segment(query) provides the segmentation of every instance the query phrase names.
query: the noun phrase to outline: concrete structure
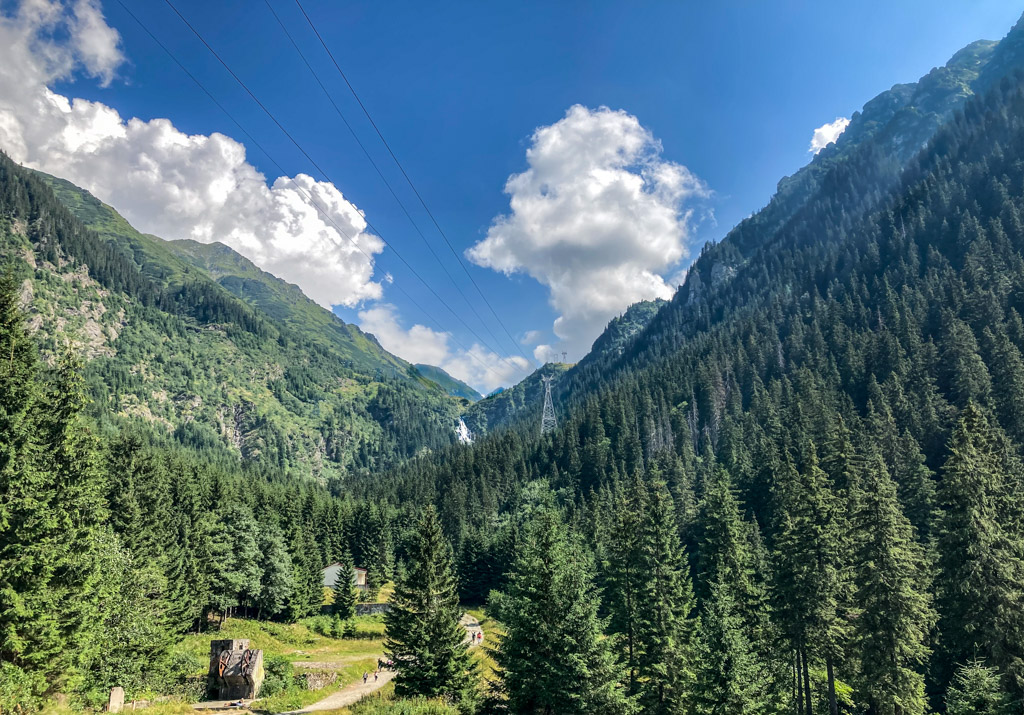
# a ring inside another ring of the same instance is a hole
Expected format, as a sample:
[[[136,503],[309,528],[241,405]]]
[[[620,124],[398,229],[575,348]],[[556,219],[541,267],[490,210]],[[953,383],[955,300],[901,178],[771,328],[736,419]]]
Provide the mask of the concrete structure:
[[[323,569],[323,579],[322,586],[329,588],[333,588],[337,579],[338,574],[342,567],[341,563],[334,563]],[[365,568],[355,567],[353,583],[359,590],[366,590],[366,579],[367,571]]]
[[[248,638],[235,640],[211,640],[210,662],[208,674],[211,694],[216,698],[221,700],[256,699],[265,676],[262,650],[250,650]]]
[[[107,708],[108,713],[119,713],[123,708],[125,700],[125,693],[123,688],[119,686],[111,688]]]

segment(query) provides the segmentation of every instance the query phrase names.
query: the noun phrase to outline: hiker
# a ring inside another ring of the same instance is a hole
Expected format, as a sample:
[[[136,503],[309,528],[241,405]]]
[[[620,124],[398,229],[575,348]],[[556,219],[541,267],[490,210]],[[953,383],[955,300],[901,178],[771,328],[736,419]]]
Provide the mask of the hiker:
[[[379,669],[374,674],[374,681],[376,682],[378,681],[379,673],[380,672]]]
[[[364,671],[363,675],[363,679],[364,685],[366,685],[368,680],[369,675],[368,672]]]
[[[377,670],[380,671],[382,667],[383,663],[382,659],[378,658],[377,665]]]

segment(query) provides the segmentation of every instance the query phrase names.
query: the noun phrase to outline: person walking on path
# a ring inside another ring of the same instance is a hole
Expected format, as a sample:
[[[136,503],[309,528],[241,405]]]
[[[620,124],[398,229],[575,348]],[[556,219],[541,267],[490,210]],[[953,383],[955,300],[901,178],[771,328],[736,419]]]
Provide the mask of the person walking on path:
[[[368,676],[369,676],[368,672],[364,671],[363,675],[363,679],[364,685],[366,685],[368,680]]]

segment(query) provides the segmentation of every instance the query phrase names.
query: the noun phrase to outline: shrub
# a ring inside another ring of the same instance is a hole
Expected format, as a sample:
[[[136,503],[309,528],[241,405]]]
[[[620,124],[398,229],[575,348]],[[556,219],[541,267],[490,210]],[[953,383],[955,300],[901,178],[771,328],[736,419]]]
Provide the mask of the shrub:
[[[266,656],[264,660],[265,678],[260,693],[260,697],[268,697],[292,689],[295,684],[294,673],[292,663],[282,656]]]

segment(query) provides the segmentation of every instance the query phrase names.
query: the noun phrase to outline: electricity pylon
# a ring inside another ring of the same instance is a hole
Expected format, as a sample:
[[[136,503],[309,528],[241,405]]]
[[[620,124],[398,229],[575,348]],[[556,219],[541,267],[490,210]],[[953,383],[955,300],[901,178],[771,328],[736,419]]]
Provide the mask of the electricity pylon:
[[[554,376],[545,376],[541,378],[545,385],[545,394],[541,427],[541,436],[555,430],[557,424],[551,396],[551,386]]]

